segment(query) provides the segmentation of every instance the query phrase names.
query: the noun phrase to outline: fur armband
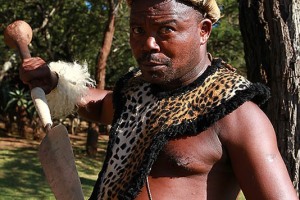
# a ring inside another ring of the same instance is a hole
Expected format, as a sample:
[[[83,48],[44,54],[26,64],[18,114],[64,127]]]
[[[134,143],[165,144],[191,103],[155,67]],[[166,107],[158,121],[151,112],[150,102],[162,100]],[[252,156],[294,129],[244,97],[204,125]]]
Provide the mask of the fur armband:
[[[71,63],[59,61],[57,62],[51,62],[49,65],[50,70],[56,72],[59,76],[57,87],[53,90],[46,96],[51,113],[52,117],[57,118],[64,117],[70,114],[75,110],[76,106],[80,103],[84,103],[84,98],[88,91],[89,87],[94,87],[96,82],[92,80],[88,71],[87,64],[79,65],[77,62]]]

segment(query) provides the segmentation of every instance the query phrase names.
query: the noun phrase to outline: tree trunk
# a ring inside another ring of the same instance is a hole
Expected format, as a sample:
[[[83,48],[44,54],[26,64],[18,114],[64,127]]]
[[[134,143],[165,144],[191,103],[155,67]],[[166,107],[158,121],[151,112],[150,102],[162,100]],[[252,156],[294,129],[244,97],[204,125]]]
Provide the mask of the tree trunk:
[[[19,135],[22,137],[26,138],[27,135],[26,132],[27,119],[27,115],[26,108],[23,106],[17,106],[16,109],[17,116],[16,117],[17,124],[18,130]]]
[[[239,0],[240,18],[240,26],[244,44],[246,65],[248,71],[247,75],[250,80],[256,82],[258,81],[266,84],[270,87],[272,96],[268,103],[265,111],[269,117],[276,131],[279,148],[288,169],[291,178],[296,189],[299,195],[299,176],[300,154],[300,1],[296,0]]]
[[[104,36],[102,41],[102,45],[99,52],[98,63],[97,61],[96,77],[97,87],[100,89],[104,89],[105,87],[106,64],[111,48],[115,29],[115,20],[117,9],[117,5],[112,1],[114,0],[108,0],[109,4],[109,12],[108,21],[106,27],[104,31]]]
[[[119,2],[115,0],[108,0],[109,6],[109,13],[107,25],[104,31],[104,34],[101,48],[100,49],[99,54],[96,71],[96,76],[97,88],[100,89],[105,89],[106,64],[111,48],[115,29],[115,20],[118,8]],[[93,156],[95,156],[97,147],[99,130],[99,125],[98,125],[94,123],[89,123],[87,145],[86,143],[86,148],[88,155]]]
[[[86,151],[88,156],[95,157],[97,152],[97,147],[99,131],[99,126],[95,123],[89,123],[89,127],[87,131],[88,135],[87,136],[86,147]]]

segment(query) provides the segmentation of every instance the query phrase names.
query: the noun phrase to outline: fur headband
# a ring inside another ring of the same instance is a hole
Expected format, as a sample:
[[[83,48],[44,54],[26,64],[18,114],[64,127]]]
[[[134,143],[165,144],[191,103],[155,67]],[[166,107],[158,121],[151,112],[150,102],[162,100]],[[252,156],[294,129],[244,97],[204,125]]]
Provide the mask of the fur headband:
[[[183,1],[188,2],[190,3],[199,9],[199,10],[205,12],[202,14],[206,15],[206,18],[210,19],[212,22],[213,23],[217,22],[219,20],[220,16],[220,10],[216,2],[216,0],[180,0]],[[128,5],[131,6],[133,0],[127,0]]]

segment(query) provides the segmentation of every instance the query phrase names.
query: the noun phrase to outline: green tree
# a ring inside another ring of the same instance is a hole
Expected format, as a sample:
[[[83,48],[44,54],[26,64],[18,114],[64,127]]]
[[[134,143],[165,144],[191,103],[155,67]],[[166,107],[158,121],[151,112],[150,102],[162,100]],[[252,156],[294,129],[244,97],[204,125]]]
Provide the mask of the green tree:
[[[70,61],[87,62],[92,76],[96,77],[96,68],[101,48],[104,41],[103,37],[109,13],[109,7],[108,0],[59,0],[52,1],[44,0],[21,1],[15,0],[6,1],[2,0],[0,10],[0,30],[1,33],[7,25],[18,19],[24,20],[32,26],[34,32],[32,41],[30,45],[30,51],[33,56],[39,56],[48,61],[55,61],[59,60]],[[215,56],[221,57],[236,67],[244,67],[242,46],[239,33],[237,17],[237,2],[232,0],[220,0],[220,5],[222,10],[223,16],[219,23],[215,25],[209,44],[210,52]],[[128,69],[137,65],[132,55],[129,43],[129,8],[123,0],[118,9],[118,15],[115,16],[115,28],[110,52],[106,61],[105,86],[108,89],[112,89],[117,79],[129,70]],[[0,90],[5,91],[7,87],[12,90],[25,88],[25,93],[29,89],[19,81],[17,76],[19,63],[20,61],[14,51],[8,48],[4,43],[0,42]],[[0,109],[5,107],[10,98],[5,98],[5,100],[0,102]],[[3,34],[0,35],[0,38],[3,42]],[[6,81],[1,81],[4,76]],[[8,68],[12,69],[8,74]]]
[[[119,11],[116,20],[116,27],[113,44],[112,45],[112,50],[107,62],[108,67],[107,70],[107,74],[109,74],[106,79],[107,87],[112,87],[117,80],[121,75],[125,73],[132,67],[136,67],[137,65],[132,55],[131,49],[129,43],[129,10],[128,6],[123,2],[125,2],[124,0],[119,9]]]
[[[210,39],[208,43],[208,51],[215,57],[219,57],[236,68],[237,68],[239,73],[246,75],[246,68],[245,64],[243,46],[241,34],[239,27],[239,18],[238,1],[234,0],[219,0],[217,1],[221,11],[221,18],[213,27],[212,33]]]
[[[43,0],[23,2],[23,1],[12,0],[3,2],[0,11],[0,15],[5,17],[0,18],[1,30],[2,34],[6,26],[16,20],[20,19],[24,20],[30,24],[33,30],[33,39],[29,48],[33,56],[39,56],[48,61],[55,61],[57,60],[86,62],[89,64],[91,73],[95,73],[96,62],[97,56],[101,42],[102,36],[102,31],[107,13],[106,1],[94,1],[96,3],[79,0],[67,0],[49,1]],[[25,88],[28,94],[28,89],[19,81],[18,76],[11,76],[18,73],[19,59],[15,63],[16,57],[15,52],[7,47],[1,41],[0,50],[1,54],[0,59],[1,73],[0,86],[4,90],[9,85],[10,90],[16,90],[12,87],[17,87],[21,89]],[[10,98],[2,98],[5,100],[0,107],[4,108]],[[3,33],[0,38],[3,42]],[[11,81],[1,81],[5,79]],[[12,69],[8,74],[9,68]]]
[[[0,10],[0,15],[8,17],[0,19],[1,33],[6,26],[16,20],[20,19],[24,20],[30,24],[33,30],[33,39],[30,45],[30,51],[33,56],[39,56],[48,61],[62,60],[72,62],[72,61],[87,62],[92,76],[96,76],[98,61],[103,60],[98,52],[103,50],[103,44],[108,44],[109,49],[112,44],[112,50],[107,53],[103,63],[108,68],[107,73],[104,73],[108,88],[112,89],[115,82],[121,75],[128,71],[129,67],[134,66],[134,59],[132,58],[128,40],[128,23],[128,9],[124,1],[118,6],[119,10],[119,15],[114,15],[117,31],[113,31],[110,38],[110,42],[107,43],[105,35],[107,25],[108,17],[111,13],[109,1],[105,0],[100,1],[92,0],[87,1],[79,0],[68,0],[48,1],[42,0],[23,2],[14,0],[4,2]],[[9,90],[15,90],[18,88],[25,89],[25,95],[28,95],[28,88],[21,83],[16,75],[12,77],[4,67],[2,67],[0,77],[11,77],[4,79],[9,81],[0,81],[0,90],[5,93],[9,85]],[[15,52],[1,43],[0,52],[3,50],[6,54],[0,58],[0,65],[12,66],[13,74],[17,75],[20,60],[15,61],[17,57]],[[21,112],[7,112],[4,108],[9,102],[10,96],[4,95],[1,102],[2,112],[6,119],[13,119],[14,117],[10,115],[6,117],[5,113],[16,114]],[[95,125],[92,125],[88,128],[97,136],[99,131]],[[25,119],[26,112],[22,112],[22,119]],[[87,142],[87,152],[91,149]],[[93,136],[94,139],[87,141],[97,141]],[[15,85],[9,84],[16,81]],[[3,33],[0,36],[3,40]],[[111,56],[107,58],[109,52]],[[13,122],[8,120],[8,124]],[[17,116],[17,119],[21,118]]]
[[[103,32],[103,37],[101,46],[99,52],[98,60],[97,61],[96,74],[95,79],[97,84],[97,88],[102,90],[105,89],[105,82],[106,72],[107,60],[110,53],[113,40],[113,38],[115,30],[115,22],[118,11],[119,5],[120,7],[121,0],[108,0],[108,15],[106,24],[105,28]],[[99,129],[97,124],[95,123],[89,123],[88,131],[87,132],[88,134],[87,139],[86,148],[88,155],[95,156],[96,152],[97,152],[97,148]]]

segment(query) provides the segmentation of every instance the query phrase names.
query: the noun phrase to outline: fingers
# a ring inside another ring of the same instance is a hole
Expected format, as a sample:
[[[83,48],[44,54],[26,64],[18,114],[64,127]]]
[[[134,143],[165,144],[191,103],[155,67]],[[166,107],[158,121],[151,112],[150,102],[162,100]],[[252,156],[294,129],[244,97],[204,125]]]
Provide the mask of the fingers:
[[[41,79],[48,75],[50,70],[49,69],[46,63],[44,63],[44,64],[40,66],[36,65],[33,67],[31,67],[29,66],[25,68],[21,67],[19,69],[19,75],[21,80],[26,84],[30,84],[33,80],[40,79]]]
[[[23,59],[22,65],[19,69],[19,74],[20,78],[23,82],[23,83],[28,85],[30,89],[32,89],[36,87],[38,87],[42,88],[45,92],[47,95],[53,88],[53,77],[52,73],[44,60],[38,57],[33,58]]]
[[[33,58],[28,58],[23,60],[21,68],[22,68],[26,71],[28,71],[33,70],[42,66],[46,64],[46,62],[42,59],[39,57],[35,57]]]

